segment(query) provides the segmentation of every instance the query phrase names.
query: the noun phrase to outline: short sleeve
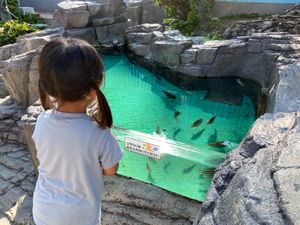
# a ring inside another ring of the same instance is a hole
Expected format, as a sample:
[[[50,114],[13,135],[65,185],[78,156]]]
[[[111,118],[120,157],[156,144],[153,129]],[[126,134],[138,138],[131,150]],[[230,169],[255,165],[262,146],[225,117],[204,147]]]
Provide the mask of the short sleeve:
[[[111,130],[109,130],[107,131],[100,148],[99,150],[100,152],[100,156],[99,160],[102,168],[105,169],[113,167],[116,164],[120,161],[123,155],[123,152],[118,143],[116,139],[111,132]]]

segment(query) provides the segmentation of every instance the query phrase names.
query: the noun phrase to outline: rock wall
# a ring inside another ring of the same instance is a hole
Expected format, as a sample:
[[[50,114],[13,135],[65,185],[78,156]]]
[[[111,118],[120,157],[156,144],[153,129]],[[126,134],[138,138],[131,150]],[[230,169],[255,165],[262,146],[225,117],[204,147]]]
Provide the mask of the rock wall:
[[[300,36],[283,33],[262,33],[230,40],[216,41],[208,41],[204,43],[202,37],[195,37],[191,38],[181,35],[179,31],[162,31],[162,27],[158,24],[146,25],[139,25],[129,28],[125,31],[127,43],[127,47],[133,61],[144,64],[151,70],[159,73],[162,67],[166,67],[170,75],[165,74],[166,78],[173,82],[178,83],[188,80],[192,82],[201,82],[199,79],[206,77],[227,77],[236,76],[256,81],[262,88],[261,92],[269,96],[267,108],[268,112],[293,112],[299,110],[299,102],[300,90],[299,92],[300,79],[298,73],[300,66],[297,62],[299,58]]]
[[[65,28],[68,35],[69,36],[75,35],[76,37],[80,37],[86,40],[93,45],[112,46],[121,46],[125,44],[124,35],[124,30],[129,26],[150,22],[151,23],[158,22],[162,22],[164,15],[164,10],[156,6],[153,0],[134,0],[128,1],[127,6],[123,0],[98,0],[96,1],[64,1],[58,4],[58,9],[53,16],[53,27],[61,27]]]
[[[299,200],[300,194],[298,187],[300,184],[299,176],[300,176],[299,162],[300,152],[299,113],[279,113],[275,114],[266,114],[258,119],[249,133],[237,150],[231,153],[218,169],[213,179],[213,183],[208,193],[197,220],[194,224],[200,225],[239,224],[276,224],[280,225],[285,224],[299,224],[300,218],[298,212],[300,208]]]
[[[17,41],[17,43],[4,46],[0,48],[0,69],[3,73],[2,78],[11,97],[18,104],[26,107],[34,103],[38,98],[38,93],[37,86],[38,82],[37,63],[36,56],[37,58],[41,49],[47,42],[56,38],[64,36],[65,30],[61,28],[56,29],[51,29],[23,36],[22,38]]]
[[[223,35],[226,39],[234,38],[240,36],[246,36],[250,35],[254,33],[275,32],[287,32],[291,34],[299,34],[300,30],[300,4],[297,5],[288,10],[280,15],[276,15],[270,16],[266,18],[261,18],[256,20],[246,21],[241,21],[234,24],[226,29]]]

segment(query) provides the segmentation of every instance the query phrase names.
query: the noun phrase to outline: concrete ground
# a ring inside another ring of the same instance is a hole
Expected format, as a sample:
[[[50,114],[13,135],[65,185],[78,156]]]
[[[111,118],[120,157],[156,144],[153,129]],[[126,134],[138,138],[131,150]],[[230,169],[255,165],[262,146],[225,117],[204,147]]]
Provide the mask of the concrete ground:
[[[29,225],[34,224],[32,218],[32,198],[35,182],[35,177],[30,155],[26,145],[10,143],[5,143],[4,141],[0,141],[0,225],[10,225],[14,224],[23,225]],[[12,104],[7,104],[9,98],[0,98],[0,133],[4,133],[9,128],[8,126],[10,118],[6,118],[6,113],[13,113],[13,111],[17,111]]]

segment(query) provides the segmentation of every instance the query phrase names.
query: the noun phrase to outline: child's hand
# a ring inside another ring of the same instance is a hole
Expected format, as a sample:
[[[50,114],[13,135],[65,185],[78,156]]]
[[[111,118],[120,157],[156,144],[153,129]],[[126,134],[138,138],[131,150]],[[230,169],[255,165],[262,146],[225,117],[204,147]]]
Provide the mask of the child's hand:
[[[103,174],[107,176],[111,176],[115,175],[118,169],[119,165],[119,163],[118,163],[113,166],[113,167],[105,169],[102,169]]]

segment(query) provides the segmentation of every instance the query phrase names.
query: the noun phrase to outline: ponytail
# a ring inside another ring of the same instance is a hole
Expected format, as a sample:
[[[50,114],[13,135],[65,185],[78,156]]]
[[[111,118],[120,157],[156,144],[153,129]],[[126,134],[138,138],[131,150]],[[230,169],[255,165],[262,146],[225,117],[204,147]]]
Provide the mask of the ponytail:
[[[113,120],[111,110],[105,96],[104,95],[97,85],[93,85],[92,88],[96,91],[98,104],[97,110],[96,114],[93,115],[94,118],[97,122],[101,128],[111,128],[113,123]]]

